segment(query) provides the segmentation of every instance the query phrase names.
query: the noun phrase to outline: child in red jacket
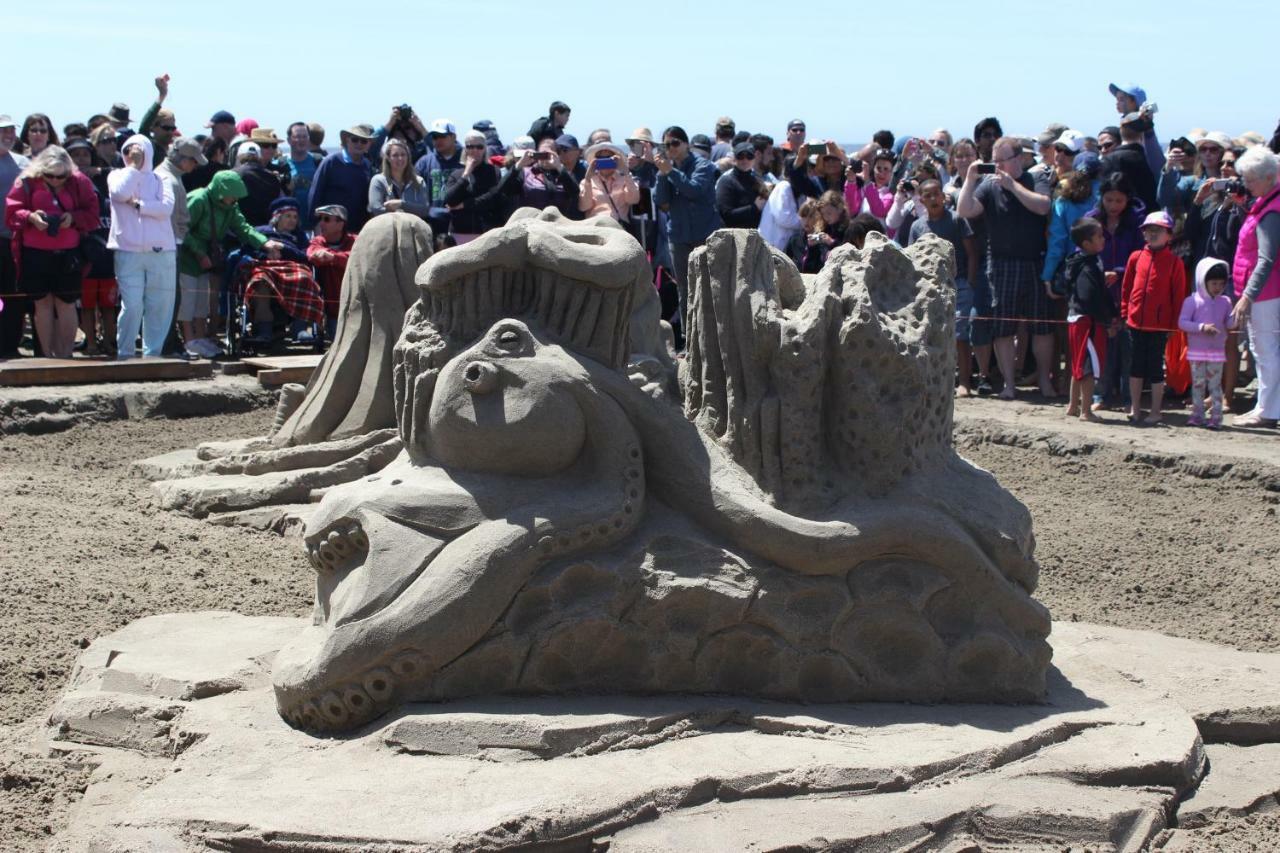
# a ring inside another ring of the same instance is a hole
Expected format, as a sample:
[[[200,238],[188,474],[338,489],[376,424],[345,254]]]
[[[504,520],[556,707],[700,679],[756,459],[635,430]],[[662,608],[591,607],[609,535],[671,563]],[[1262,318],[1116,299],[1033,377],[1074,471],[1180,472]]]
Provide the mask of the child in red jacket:
[[[1137,424],[1141,417],[1141,395],[1144,379],[1151,382],[1151,410],[1145,424],[1160,424],[1164,384],[1164,352],[1169,332],[1177,327],[1182,300],[1186,294],[1186,278],[1182,262],[1169,248],[1173,227],[1170,215],[1161,211],[1147,215],[1141,230],[1147,246],[1131,254],[1126,266],[1121,293],[1121,316],[1125,323],[1131,340],[1130,409],[1129,422]]]

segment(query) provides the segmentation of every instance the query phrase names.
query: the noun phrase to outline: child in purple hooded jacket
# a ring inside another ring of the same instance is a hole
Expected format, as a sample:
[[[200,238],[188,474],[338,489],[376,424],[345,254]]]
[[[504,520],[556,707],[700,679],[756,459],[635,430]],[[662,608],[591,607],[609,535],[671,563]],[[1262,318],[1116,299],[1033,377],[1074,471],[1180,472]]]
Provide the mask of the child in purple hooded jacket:
[[[1206,256],[1198,262],[1195,272],[1196,291],[1183,301],[1178,327],[1187,334],[1187,356],[1192,372],[1193,410],[1186,423],[1192,426],[1204,426],[1213,430],[1221,429],[1222,411],[1222,372],[1225,361],[1224,336],[1231,327],[1232,302],[1224,293],[1230,273],[1227,262]],[[1212,399],[1212,411],[1207,421],[1203,417],[1206,385]]]

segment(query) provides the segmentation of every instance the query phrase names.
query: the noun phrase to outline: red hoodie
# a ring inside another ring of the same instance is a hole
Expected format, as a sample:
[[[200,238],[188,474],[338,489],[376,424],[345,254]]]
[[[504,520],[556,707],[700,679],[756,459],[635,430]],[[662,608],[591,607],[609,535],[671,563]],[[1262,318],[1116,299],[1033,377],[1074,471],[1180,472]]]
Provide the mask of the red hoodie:
[[[1186,293],[1186,278],[1183,263],[1167,246],[1155,252],[1148,246],[1131,254],[1126,265],[1121,294],[1121,314],[1129,328],[1151,331],[1172,331],[1177,329],[1181,305]]]

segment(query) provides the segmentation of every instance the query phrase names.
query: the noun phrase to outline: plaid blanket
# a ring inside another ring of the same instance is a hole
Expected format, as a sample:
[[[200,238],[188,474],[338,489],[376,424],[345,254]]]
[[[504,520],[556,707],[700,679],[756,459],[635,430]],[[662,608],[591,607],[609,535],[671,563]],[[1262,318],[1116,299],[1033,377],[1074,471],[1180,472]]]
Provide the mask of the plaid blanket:
[[[324,305],[321,290],[309,265],[287,260],[263,260],[252,264],[243,287],[243,298],[246,305],[254,295],[260,293],[274,298],[291,317],[308,322],[322,323],[325,318]]]

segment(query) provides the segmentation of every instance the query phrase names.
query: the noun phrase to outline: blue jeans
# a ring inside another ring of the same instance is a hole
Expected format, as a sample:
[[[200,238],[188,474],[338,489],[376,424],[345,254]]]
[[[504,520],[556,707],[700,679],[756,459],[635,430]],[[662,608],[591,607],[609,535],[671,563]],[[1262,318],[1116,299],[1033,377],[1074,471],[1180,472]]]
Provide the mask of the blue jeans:
[[[121,306],[117,329],[118,359],[133,358],[136,338],[141,329],[143,338],[143,355],[161,357],[166,337],[173,322],[176,297],[176,268],[175,251],[137,252],[115,251],[115,268]]]

